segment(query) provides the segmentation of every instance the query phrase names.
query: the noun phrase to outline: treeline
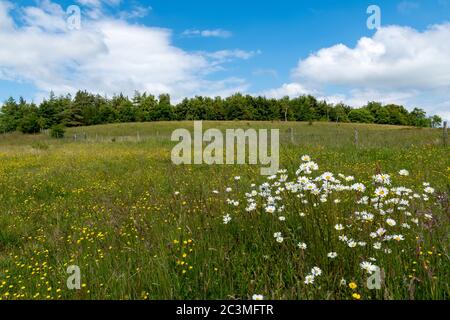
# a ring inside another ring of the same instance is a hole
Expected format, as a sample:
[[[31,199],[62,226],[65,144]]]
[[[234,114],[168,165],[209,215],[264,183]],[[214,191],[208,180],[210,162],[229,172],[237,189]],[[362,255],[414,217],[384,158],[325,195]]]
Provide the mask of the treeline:
[[[21,97],[18,102],[12,98],[8,99],[3,105],[0,112],[0,132],[20,131],[24,133],[34,133],[57,126],[64,126],[68,127],[125,122],[167,121],[176,120],[243,120],[266,121],[276,120],[289,121],[322,121],[368,123],[400,125],[408,125],[420,127],[437,127],[441,125],[442,119],[438,116],[427,117],[426,112],[420,108],[416,108],[410,112],[400,105],[390,104],[386,105],[376,102],[370,102],[358,110],[344,104],[331,104],[321,101],[310,95],[301,96],[294,98],[271,99],[263,97],[238,94],[225,98],[218,97],[212,98],[199,96],[192,98],[187,98],[175,105],[171,104],[170,96],[166,94],[156,96],[145,93],[141,94],[137,92],[130,98],[121,94],[109,98],[83,91],[78,91],[75,95],[55,96],[52,92],[48,98],[38,105],[28,102]]]

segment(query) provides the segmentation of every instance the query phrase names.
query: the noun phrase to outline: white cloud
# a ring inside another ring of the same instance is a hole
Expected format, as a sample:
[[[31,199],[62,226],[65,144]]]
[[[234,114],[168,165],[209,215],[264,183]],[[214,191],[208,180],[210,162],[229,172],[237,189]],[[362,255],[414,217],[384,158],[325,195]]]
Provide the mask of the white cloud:
[[[321,83],[344,85],[368,85],[383,88],[403,88],[407,87],[426,88],[433,88],[445,86],[450,86],[450,47],[448,43],[450,36],[450,23],[433,26],[422,33],[410,28],[394,26],[379,29],[372,38],[364,37],[359,40],[355,48],[349,48],[341,43],[329,48],[322,49],[304,60],[300,60],[298,65],[294,72],[294,76],[311,80]]]
[[[254,76],[263,77],[269,76],[276,79],[277,77],[278,79],[278,72],[274,69],[256,68],[252,73]]]
[[[313,92],[305,88],[305,87],[298,83],[285,83],[287,84],[283,84],[280,88],[271,89],[261,92],[260,95],[265,96],[269,98],[278,98],[276,99],[282,98],[286,96],[293,98],[297,97],[301,95],[313,94]]]
[[[419,4],[416,2],[404,0],[405,1],[400,2],[397,7],[400,12],[403,13],[409,13],[419,8]]]
[[[232,36],[232,33],[229,31],[221,29],[208,30],[188,29],[189,30],[185,30],[182,34],[182,36],[189,37],[211,37],[228,38]]]
[[[208,52],[210,53],[204,52],[205,56],[209,57],[221,62],[229,61],[236,58],[241,59],[247,60],[256,55],[262,53],[259,51],[248,51],[237,49],[233,50],[221,50],[213,52]]]
[[[326,92],[328,87],[341,87],[338,91],[329,94],[334,95],[344,93],[347,100],[353,103],[360,102],[364,100],[382,100],[388,102],[402,102],[411,108],[417,106],[425,108],[429,112],[442,114],[450,108],[449,104],[444,102],[449,100],[450,84],[450,48],[448,44],[450,37],[450,22],[432,26],[421,32],[408,27],[390,26],[381,28],[371,37],[362,37],[353,49],[341,44],[319,50],[305,59],[301,60],[293,71],[293,78],[312,87],[321,86]],[[436,105],[442,106],[437,109]]]
[[[109,95],[120,92],[131,94],[136,90],[154,93],[171,93],[175,99],[196,94],[215,94],[242,90],[248,87],[245,80],[236,78],[208,80],[208,76],[218,68],[222,62],[227,62],[233,59],[248,59],[252,55],[244,51],[236,50],[225,53],[197,53],[188,52],[174,46],[171,42],[172,32],[167,29],[131,24],[125,20],[104,16],[98,19],[83,18],[81,30],[67,31],[65,11],[59,6],[49,1],[41,2],[39,7],[31,7],[21,8],[23,25],[16,25],[11,17],[12,6],[0,0],[0,24],[5,27],[0,28],[0,78],[10,80],[30,82],[44,94],[52,90],[58,93],[74,93],[78,88]],[[82,1],[86,4],[97,5],[96,1]]]
[[[122,11],[119,15],[120,18],[125,19],[143,18],[143,17],[147,16],[152,9],[152,7],[135,6],[131,11]]]
[[[78,3],[81,5],[93,7],[101,7],[103,4],[115,6],[120,4],[121,0],[77,0],[77,4]]]

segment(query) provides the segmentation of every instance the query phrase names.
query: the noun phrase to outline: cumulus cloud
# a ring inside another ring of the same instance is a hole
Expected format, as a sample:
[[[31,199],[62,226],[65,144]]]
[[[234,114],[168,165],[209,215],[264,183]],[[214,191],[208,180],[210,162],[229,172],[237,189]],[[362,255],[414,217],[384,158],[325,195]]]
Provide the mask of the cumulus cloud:
[[[0,79],[30,82],[44,94],[52,90],[57,93],[74,93],[78,88],[110,95],[121,92],[131,94],[136,90],[154,93],[171,93],[175,99],[196,94],[217,94],[241,90],[247,88],[246,80],[235,78],[216,80],[207,80],[209,75],[216,70],[218,65],[236,59],[246,59],[250,57],[243,51],[231,51],[227,53],[198,53],[188,52],[174,46],[171,42],[172,32],[167,29],[132,24],[125,20],[104,16],[98,19],[83,18],[81,30],[67,30],[65,12],[60,6],[49,1],[42,1],[39,6],[20,8],[22,24],[17,24],[12,17],[12,4],[0,0]],[[78,2],[92,6],[101,5],[101,1],[82,0]]]
[[[431,26],[422,32],[409,27],[391,26],[381,28],[371,37],[362,37],[354,48],[341,44],[319,50],[305,59],[299,61],[297,66],[293,71],[293,76],[297,82],[306,83],[310,86],[323,86],[325,92],[327,87],[339,87],[344,94],[345,99],[354,103],[365,100],[387,100],[391,99],[404,102],[409,107],[419,106],[425,108],[428,112],[441,114],[450,109],[450,105],[444,102],[449,100],[450,84],[450,47],[448,43],[450,36],[450,22]]]
[[[185,30],[182,34],[182,36],[189,37],[213,37],[224,38],[228,38],[232,36],[232,33],[229,31],[221,29],[205,30],[191,29],[187,29],[189,30]]]
[[[302,85],[298,83],[285,83],[287,84],[283,84],[280,88],[271,89],[261,92],[260,95],[265,96],[269,98],[275,98],[279,99],[288,96],[292,98],[297,97],[302,95],[313,94],[313,91],[307,89]]]
[[[342,44],[320,50],[307,58],[300,61],[294,72],[295,76],[300,78],[304,77],[318,82],[345,85],[364,85],[385,88],[403,88],[407,87],[426,88],[432,88],[446,86],[450,86],[450,47],[447,43],[450,38],[450,23],[432,26],[423,33],[411,28],[394,26],[379,29],[372,38],[364,37],[359,40],[355,48],[350,48]]]

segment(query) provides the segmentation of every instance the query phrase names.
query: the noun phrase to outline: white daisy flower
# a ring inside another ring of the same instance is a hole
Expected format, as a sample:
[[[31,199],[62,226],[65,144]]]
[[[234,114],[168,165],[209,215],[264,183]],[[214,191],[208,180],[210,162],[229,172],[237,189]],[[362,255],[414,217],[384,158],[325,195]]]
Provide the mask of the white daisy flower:
[[[228,224],[231,220],[232,219],[230,215],[228,214],[224,216],[223,217],[223,222],[224,224]]]
[[[311,159],[309,155],[303,155],[301,158],[301,160],[307,162],[311,161]]]
[[[312,284],[314,283],[314,279],[315,279],[313,275],[307,275],[305,278],[304,283],[307,284]]]
[[[361,264],[360,262],[360,267],[368,273],[371,274],[376,271],[378,267],[369,262],[365,261],[364,260]]]
[[[302,242],[300,242],[297,244],[298,248],[299,248],[303,250],[307,249],[307,244]]]
[[[327,254],[328,258],[333,259],[337,257],[337,253],[335,252],[330,252]]]
[[[425,193],[432,194],[435,192],[435,189],[431,187],[426,187],[424,190]]]
[[[322,270],[318,267],[313,267],[311,270],[311,274],[314,276],[320,276],[322,274]]]
[[[379,197],[383,198],[387,196],[389,192],[389,190],[387,188],[383,187],[378,187],[375,191],[375,195],[377,195]]]
[[[387,220],[386,218],[386,223],[390,226],[392,227],[396,225],[396,221],[390,218],[388,218]]]
[[[255,294],[252,296],[252,300],[264,300],[264,296],[260,294]]]

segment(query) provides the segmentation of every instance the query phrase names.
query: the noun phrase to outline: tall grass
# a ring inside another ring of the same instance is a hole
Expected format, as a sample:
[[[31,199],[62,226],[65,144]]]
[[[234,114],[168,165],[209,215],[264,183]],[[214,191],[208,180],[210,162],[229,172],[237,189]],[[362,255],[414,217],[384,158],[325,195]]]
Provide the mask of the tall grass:
[[[364,299],[445,299],[449,297],[448,211],[449,177],[449,148],[442,147],[439,130],[387,126],[331,124],[226,122],[205,122],[203,128],[279,128],[281,133],[280,163],[293,177],[303,154],[310,154],[323,170],[351,175],[370,187],[372,177],[378,170],[394,175],[401,169],[407,169],[411,174],[398,182],[416,190],[423,190],[422,182],[429,182],[436,191],[429,203],[414,203],[414,212],[431,211],[434,219],[405,234],[407,240],[389,255],[377,257],[377,263],[384,268],[385,280],[381,290],[370,290],[365,287],[366,275],[358,265],[371,251],[362,253],[351,250],[336,240],[334,225],[346,215],[351,215],[359,206],[348,196],[343,196],[341,204],[327,203],[316,207],[299,203],[295,198],[286,197],[285,222],[261,210],[250,213],[245,211],[246,195],[252,183],[259,185],[266,180],[259,175],[259,166],[237,166],[173,165],[170,159],[172,129],[181,127],[192,128],[192,122],[108,125],[69,129],[64,140],[53,140],[44,134],[32,136],[2,135],[0,141],[0,298],[7,299],[246,299],[256,293],[272,299],[352,299],[356,292]],[[83,286],[80,290],[67,290],[68,265],[80,266]],[[305,277],[315,265],[324,271],[313,285],[305,285]],[[281,231],[285,238],[281,244],[272,235]],[[330,250],[337,251],[338,257],[332,260],[326,257]],[[237,207],[226,204],[229,198],[240,202]],[[359,134],[358,146],[353,143],[355,127]],[[309,245],[304,251],[296,246],[301,241]],[[227,225],[222,222],[227,213],[233,218]],[[348,288],[351,281],[358,286],[354,289]],[[293,128],[293,142],[288,128]],[[343,277],[347,284],[340,285]]]

